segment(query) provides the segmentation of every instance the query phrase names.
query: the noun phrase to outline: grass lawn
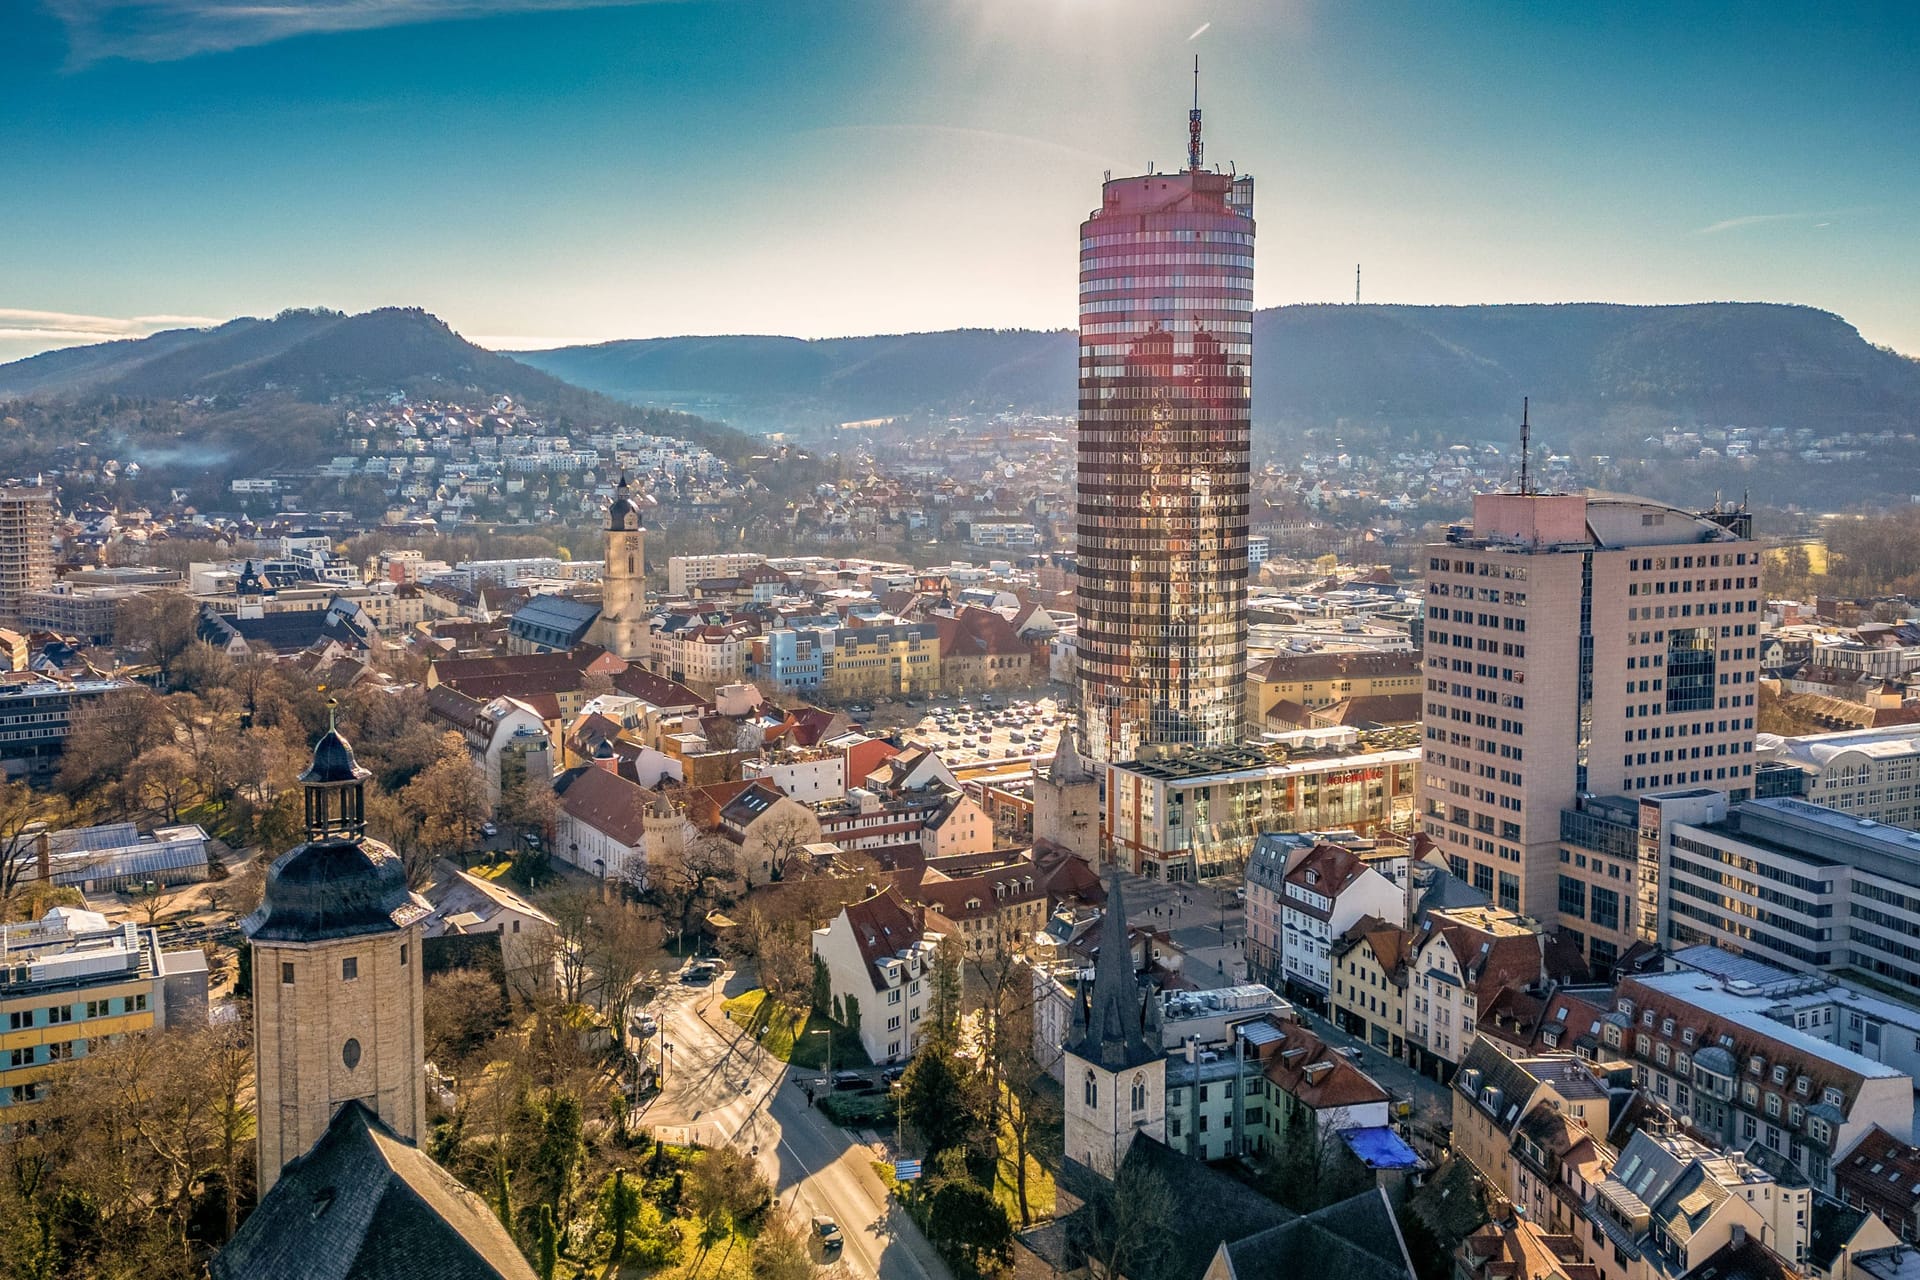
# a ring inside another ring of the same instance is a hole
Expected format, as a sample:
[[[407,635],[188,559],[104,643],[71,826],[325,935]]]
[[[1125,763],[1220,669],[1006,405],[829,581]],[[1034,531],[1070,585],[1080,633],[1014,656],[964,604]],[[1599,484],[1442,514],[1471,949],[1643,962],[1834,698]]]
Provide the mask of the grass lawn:
[[[724,1001],[723,1008],[730,1021],[757,1032],[764,1022],[766,1029],[760,1043],[776,1059],[801,1068],[819,1070],[825,1066],[827,1037],[811,1034],[816,1031],[831,1031],[832,1061],[838,1067],[863,1067],[870,1063],[856,1033],[812,1012],[805,1013],[769,1003],[765,989],[755,989]]]

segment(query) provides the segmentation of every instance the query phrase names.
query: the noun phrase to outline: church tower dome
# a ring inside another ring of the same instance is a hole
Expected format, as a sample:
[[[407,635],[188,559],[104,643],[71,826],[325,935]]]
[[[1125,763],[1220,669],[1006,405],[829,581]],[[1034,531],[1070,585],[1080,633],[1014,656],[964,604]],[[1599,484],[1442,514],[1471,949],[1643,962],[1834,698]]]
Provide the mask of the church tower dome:
[[[425,1116],[420,923],[431,909],[409,886],[401,857],[364,833],[366,771],[339,730],[330,725],[302,778],[308,839],[274,861],[267,874],[261,905],[241,923],[252,948],[258,1109],[259,1183],[263,1195],[288,1161],[306,1152],[326,1131],[340,1105],[358,1100],[402,1138],[417,1139]]]

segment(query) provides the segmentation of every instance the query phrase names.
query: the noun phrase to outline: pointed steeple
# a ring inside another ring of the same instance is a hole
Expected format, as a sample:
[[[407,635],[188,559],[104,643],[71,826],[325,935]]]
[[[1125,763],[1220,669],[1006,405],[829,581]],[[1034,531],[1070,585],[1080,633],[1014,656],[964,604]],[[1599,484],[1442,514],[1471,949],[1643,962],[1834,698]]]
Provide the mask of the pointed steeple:
[[[1136,1066],[1159,1056],[1158,1045],[1149,1045],[1143,1032],[1143,1000],[1133,969],[1129,933],[1120,875],[1117,868],[1109,880],[1107,912],[1103,922],[1092,993],[1086,1006],[1076,1056],[1112,1072]]]

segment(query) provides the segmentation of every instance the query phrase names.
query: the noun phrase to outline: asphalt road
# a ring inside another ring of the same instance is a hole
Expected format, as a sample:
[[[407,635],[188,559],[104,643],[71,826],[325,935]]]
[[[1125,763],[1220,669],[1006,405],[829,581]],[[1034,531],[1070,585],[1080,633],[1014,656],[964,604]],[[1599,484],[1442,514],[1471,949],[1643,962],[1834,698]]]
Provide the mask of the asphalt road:
[[[1248,980],[1244,953],[1245,919],[1244,904],[1234,896],[1233,885],[1170,883],[1129,875],[1124,878],[1123,891],[1130,925],[1166,929],[1188,958],[1186,976],[1199,988],[1213,988],[1239,984]]]
[[[858,1142],[808,1104],[805,1091],[792,1081],[817,1074],[793,1069],[771,1057],[724,1018],[722,982],[690,988],[676,981],[650,1009],[662,1022],[655,1049],[667,1065],[664,1089],[643,1112],[640,1121],[670,1141],[733,1146],[753,1151],[777,1189],[781,1210],[806,1225],[817,1213],[833,1217],[845,1237],[841,1260],[854,1276],[907,1280],[951,1280],[947,1268],[887,1192],[870,1165],[882,1153]]]

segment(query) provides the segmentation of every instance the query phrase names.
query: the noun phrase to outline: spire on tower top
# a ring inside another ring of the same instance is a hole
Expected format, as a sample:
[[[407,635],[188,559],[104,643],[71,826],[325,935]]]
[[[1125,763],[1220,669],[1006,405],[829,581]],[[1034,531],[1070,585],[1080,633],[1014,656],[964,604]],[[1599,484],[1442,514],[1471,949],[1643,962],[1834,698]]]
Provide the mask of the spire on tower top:
[[[1189,146],[1188,157],[1190,170],[1198,171],[1202,166],[1203,148],[1201,137],[1202,131],[1202,115],[1198,100],[1199,82],[1199,57],[1196,53],[1194,61],[1194,91],[1193,104],[1189,118]]]

